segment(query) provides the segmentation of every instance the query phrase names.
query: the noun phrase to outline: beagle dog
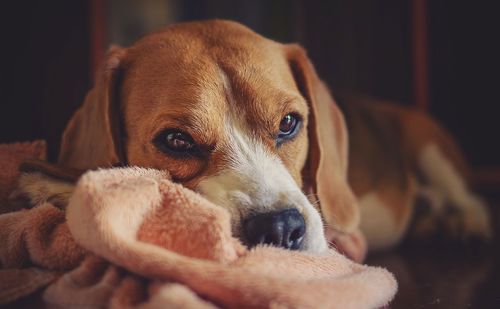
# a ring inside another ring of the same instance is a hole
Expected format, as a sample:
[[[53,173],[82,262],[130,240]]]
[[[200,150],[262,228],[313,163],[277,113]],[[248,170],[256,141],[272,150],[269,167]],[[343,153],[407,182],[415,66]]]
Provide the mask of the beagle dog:
[[[213,20],[172,25],[163,30],[147,35],[128,48],[112,47],[97,78],[95,86],[88,94],[83,104],[70,120],[64,132],[57,167],[44,166],[44,173],[64,178],[67,172],[125,165],[147,167],[168,171],[173,180],[198,193],[230,213],[233,234],[250,247],[262,243],[286,248],[321,253],[329,247],[324,231],[324,222],[343,238],[336,243],[348,255],[345,235],[351,235],[355,246],[364,246],[358,230],[359,212],[357,202],[347,182],[347,132],[342,114],[316,73],[304,50],[296,44],[284,45],[265,38],[236,22]],[[20,181],[25,187],[40,181],[32,178]],[[68,197],[60,193],[54,196]]]
[[[229,211],[234,235],[250,246],[262,243],[293,249],[322,253],[328,246],[327,238],[334,241],[338,249],[351,256],[363,251],[364,241],[357,229],[360,225],[373,249],[394,245],[406,231],[418,190],[423,189],[414,170],[418,166],[428,182],[428,187],[444,201],[451,201],[463,211],[481,215],[482,205],[466,188],[458,171],[447,157],[452,149],[440,148],[446,144],[443,132],[425,115],[403,111],[395,107],[346,104],[352,151],[348,153],[348,135],[344,116],[315,70],[303,49],[295,44],[281,44],[265,38],[235,22],[213,20],[178,24],[145,36],[129,48],[112,47],[98,76],[95,86],[88,94],[83,104],[71,119],[64,132],[57,167],[44,166],[42,170],[51,175],[69,179],[68,172],[124,165],[142,166],[168,171],[173,179]],[[377,135],[376,128],[393,125],[396,141]],[[52,179],[52,186],[66,192],[53,195],[65,199],[71,190]],[[471,218],[465,228],[478,232],[480,223]],[[33,175],[20,181],[26,187],[40,181]],[[355,124],[368,120],[368,126]]]

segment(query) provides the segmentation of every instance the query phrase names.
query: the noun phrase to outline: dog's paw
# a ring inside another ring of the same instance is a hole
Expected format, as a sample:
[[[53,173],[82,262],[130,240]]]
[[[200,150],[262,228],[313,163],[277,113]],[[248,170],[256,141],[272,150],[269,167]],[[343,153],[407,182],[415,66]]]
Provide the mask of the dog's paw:
[[[493,230],[491,222],[491,216],[485,204],[479,200],[476,200],[475,203],[468,204],[470,206],[463,209],[464,227],[464,234],[468,237],[474,237],[476,236],[488,240],[493,237]]]
[[[475,197],[471,196],[466,202],[459,205],[452,205],[447,207],[442,218],[442,223],[446,233],[451,238],[467,242],[479,240],[480,241],[490,241],[493,237],[493,231],[491,221],[491,217],[487,207],[482,201]]]

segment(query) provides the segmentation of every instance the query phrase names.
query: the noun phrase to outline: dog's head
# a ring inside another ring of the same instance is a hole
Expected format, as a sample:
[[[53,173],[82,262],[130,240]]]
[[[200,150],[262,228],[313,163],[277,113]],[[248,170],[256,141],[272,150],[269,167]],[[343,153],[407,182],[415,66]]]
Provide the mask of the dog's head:
[[[343,117],[326,88],[320,80],[302,48],[297,45],[285,45],[266,39],[237,23],[225,21],[209,21],[175,25],[146,36],[127,49],[116,47],[111,49],[94,88],[89,93],[83,105],[72,118],[64,133],[59,160],[61,166],[82,169],[111,166],[120,163],[167,170],[174,180],[198,192],[216,204],[230,211],[234,233],[250,246],[262,242],[285,247],[319,252],[327,248],[320,211],[328,224],[338,231],[349,232],[357,227],[359,217],[355,199],[346,181],[347,159],[347,137]]]

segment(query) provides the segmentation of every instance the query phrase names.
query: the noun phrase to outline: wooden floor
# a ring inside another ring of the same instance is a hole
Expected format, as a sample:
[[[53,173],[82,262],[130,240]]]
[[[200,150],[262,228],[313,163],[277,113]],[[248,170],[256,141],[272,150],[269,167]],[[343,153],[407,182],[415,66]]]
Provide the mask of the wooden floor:
[[[399,284],[399,291],[389,308],[500,308],[500,190],[489,191],[482,194],[487,197],[492,210],[496,238],[489,244],[482,244],[477,241],[464,245],[439,244],[435,243],[415,244],[404,244],[395,250],[368,256],[367,265],[378,265],[388,268],[396,277]]]

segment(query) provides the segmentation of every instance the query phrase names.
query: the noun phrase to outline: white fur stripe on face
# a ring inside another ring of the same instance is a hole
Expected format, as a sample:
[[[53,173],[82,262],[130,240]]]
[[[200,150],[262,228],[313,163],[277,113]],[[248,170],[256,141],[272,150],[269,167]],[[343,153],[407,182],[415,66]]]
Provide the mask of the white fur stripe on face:
[[[324,236],[322,222],[319,214],[301,191],[279,157],[268,152],[262,143],[255,138],[243,133],[238,126],[227,125],[226,129],[228,145],[222,148],[228,151],[227,155],[230,159],[226,167],[216,175],[208,177],[201,181],[197,189],[201,194],[214,203],[228,209],[231,214],[233,231],[237,235],[241,234],[241,221],[254,214],[264,213],[282,209],[295,208],[303,215],[306,223],[306,236],[304,242],[304,249],[319,252],[325,250],[327,246]]]
[[[223,70],[219,68],[219,73],[229,108],[224,121],[224,134],[215,150],[224,152],[227,163],[218,174],[204,178],[198,185],[197,191],[214,203],[226,208],[230,212],[233,232],[237,236],[241,235],[241,222],[248,216],[282,209],[295,208],[302,214],[306,223],[306,235],[304,241],[304,249],[319,252],[327,249],[327,243],[324,236],[322,221],[318,212],[308,201],[279,157],[268,150],[263,143],[254,132],[257,128],[251,128],[246,122],[243,113],[234,109],[236,105],[230,82]]]

